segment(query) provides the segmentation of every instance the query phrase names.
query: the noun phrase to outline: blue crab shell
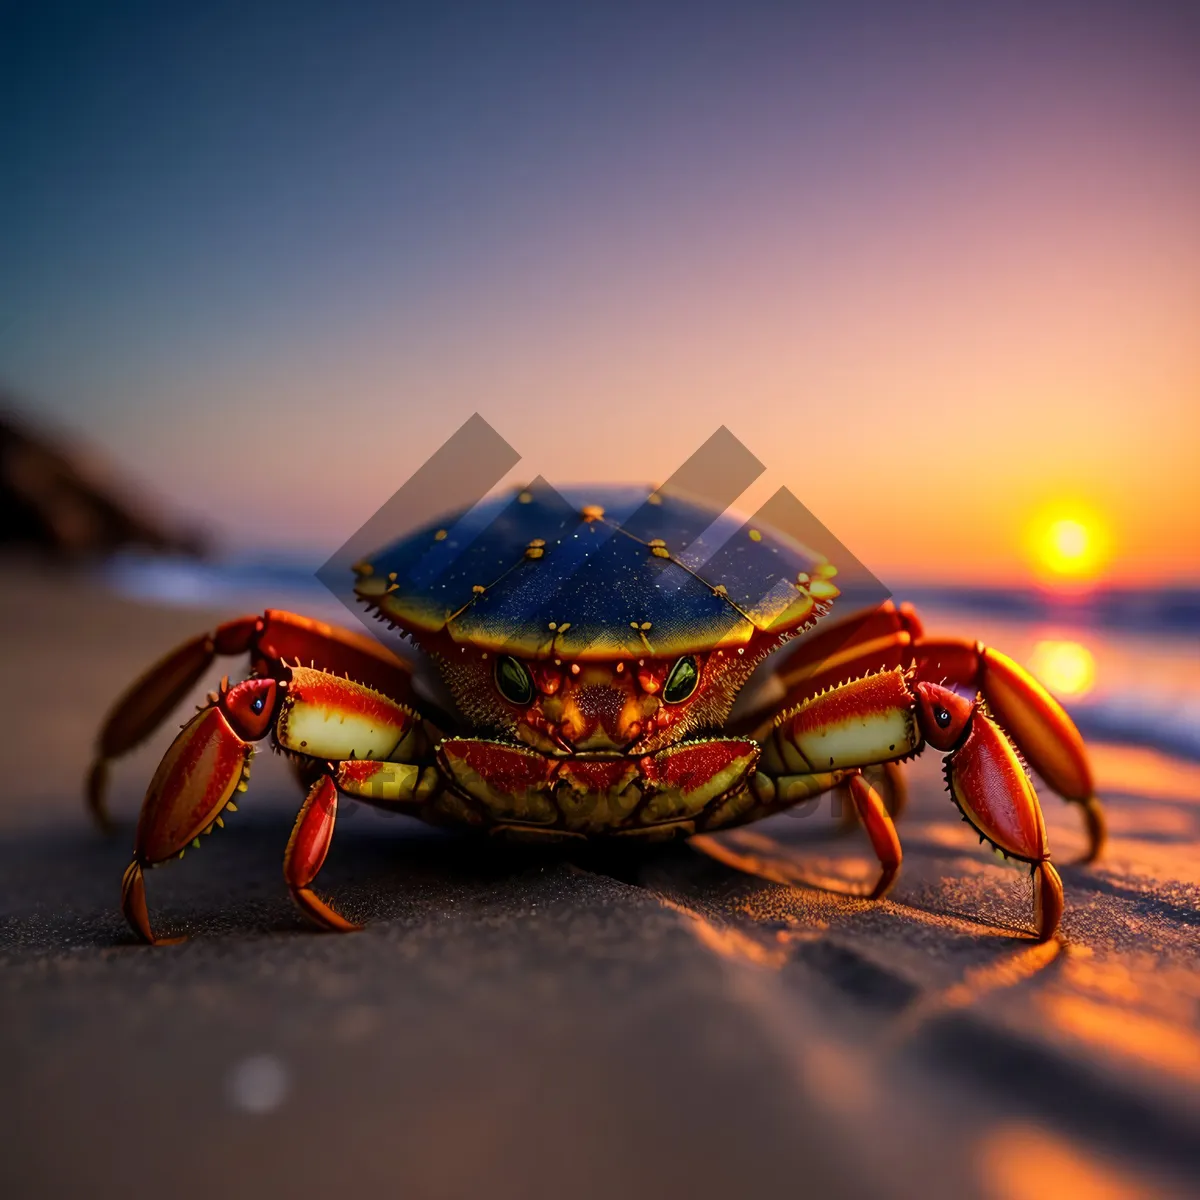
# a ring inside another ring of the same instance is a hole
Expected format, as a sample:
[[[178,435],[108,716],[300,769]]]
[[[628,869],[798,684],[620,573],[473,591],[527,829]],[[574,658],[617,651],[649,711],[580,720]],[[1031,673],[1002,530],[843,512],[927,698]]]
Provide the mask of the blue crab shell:
[[[448,515],[400,539],[356,565],[356,595],[427,648],[456,644],[529,658],[600,660],[646,656],[668,657],[729,647],[763,646],[812,625],[838,595],[833,568],[824,557],[779,532],[721,512],[685,496],[638,488],[603,486],[555,489],[541,483],[489,499],[469,510]]]

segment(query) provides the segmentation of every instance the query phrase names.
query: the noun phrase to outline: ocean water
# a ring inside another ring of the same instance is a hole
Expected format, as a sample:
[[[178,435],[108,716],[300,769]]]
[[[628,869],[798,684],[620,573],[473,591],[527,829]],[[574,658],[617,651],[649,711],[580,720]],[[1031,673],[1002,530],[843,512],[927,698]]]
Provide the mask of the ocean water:
[[[1059,699],[1090,741],[1151,747],[1179,757],[1200,761],[1200,588],[1153,591],[1109,591],[1068,602],[1024,590],[984,589],[937,589],[913,586],[894,588],[895,599],[915,602],[928,633],[977,639],[998,648],[1033,671]],[[138,600],[206,609],[227,608],[231,615],[271,607],[294,609],[325,620],[346,624],[355,618],[314,576],[318,563],[280,557],[258,556],[210,562],[136,557],[117,557],[100,570],[100,581],[116,593]]]

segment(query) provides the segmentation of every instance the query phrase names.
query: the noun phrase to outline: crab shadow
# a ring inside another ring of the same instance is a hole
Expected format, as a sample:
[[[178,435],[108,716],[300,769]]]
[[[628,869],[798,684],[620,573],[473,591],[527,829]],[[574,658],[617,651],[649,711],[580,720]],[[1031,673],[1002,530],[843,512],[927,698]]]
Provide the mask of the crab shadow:
[[[372,925],[390,921],[418,924],[452,908],[521,910],[550,880],[566,887],[596,877],[640,888],[649,863],[668,869],[696,854],[685,846],[532,845],[437,830],[405,818],[365,819],[340,822],[317,886],[349,917]],[[8,953],[138,945],[120,913],[120,882],[131,853],[132,825],[123,822],[111,835],[102,835],[82,822],[57,829],[13,832],[0,840],[0,930]],[[283,811],[243,812],[181,860],[147,872],[148,902],[156,932],[206,936],[267,936],[310,929],[292,905],[282,877],[282,860],[293,820]]]
[[[340,820],[318,887],[347,917],[373,926],[387,921],[418,925],[450,909],[521,912],[553,883],[564,897],[577,893],[580,903],[606,903],[612,888],[588,889],[586,880],[637,889],[649,895],[703,896],[716,903],[750,889],[777,889],[781,880],[715,857],[700,844],[609,841],[526,844],[433,829],[413,820],[361,810],[352,819]],[[127,823],[107,837],[81,823],[60,829],[11,833],[0,841],[0,924],[9,946],[28,950],[137,944],[120,914],[120,880],[129,857],[132,829]],[[274,803],[264,811],[240,813],[198,850],[147,874],[148,901],[156,930],[200,936],[267,936],[309,929],[291,903],[282,878],[282,860],[292,823],[292,814]],[[861,840],[828,830],[786,830],[776,849],[804,869],[812,856],[836,868],[839,858],[862,858]],[[906,888],[898,897],[907,907],[947,913],[947,902]],[[803,870],[785,882],[802,892],[828,892],[820,872]],[[978,921],[979,914],[953,914]]]

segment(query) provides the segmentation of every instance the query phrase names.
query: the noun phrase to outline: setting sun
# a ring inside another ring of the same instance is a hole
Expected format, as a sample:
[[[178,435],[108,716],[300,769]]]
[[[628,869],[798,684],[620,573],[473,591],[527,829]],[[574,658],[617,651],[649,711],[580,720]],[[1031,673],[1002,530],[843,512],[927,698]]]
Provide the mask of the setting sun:
[[[1097,513],[1076,506],[1056,506],[1040,513],[1030,525],[1029,544],[1032,559],[1039,574],[1053,582],[1090,582],[1098,577],[1107,563],[1109,555],[1109,539],[1106,524]]]

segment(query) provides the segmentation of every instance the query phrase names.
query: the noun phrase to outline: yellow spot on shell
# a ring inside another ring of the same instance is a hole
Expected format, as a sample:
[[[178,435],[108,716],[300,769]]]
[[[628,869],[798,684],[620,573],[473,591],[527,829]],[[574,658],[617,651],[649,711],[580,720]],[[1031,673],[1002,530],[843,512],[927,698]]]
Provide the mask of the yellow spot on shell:
[[[533,494],[527,490],[523,490],[518,495],[518,501],[522,504],[527,504],[532,502],[533,498]]]
[[[472,588],[473,593],[478,594],[484,593],[486,589],[485,589],[484,585],[475,584]]]
[[[373,573],[373,568],[371,564],[364,559],[354,564],[353,571],[358,575],[364,577],[370,577]]]
[[[662,504],[662,498],[660,494],[655,491],[648,496],[647,501],[650,504],[658,506]]]
[[[605,512],[603,506],[593,504],[583,506],[581,510],[581,516],[584,521],[589,522],[599,521],[604,518]]]
[[[838,568],[832,564],[827,562],[819,565],[813,570],[816,575],[826,579],[835,577],[838,573]]]
[[[548,623],[548,629],[551,631],[555,631],[557,628],[557,623],[552,621]]]
[[[760,542],[762,539],[762,533],[756,529],[749,529],[749,535],[750,539],[755,542]]]
[[[651,622],[643,622],[640,626],[640,630],[646,631],[651,630],[652,626]]]
[[[835,585],[826,579],[816,579],[810,584],[808,591],[813,598],[818,600],[833,599],[840,595],[840,589]]]
[[[799,572],[796,577],[796,582],[802,585],[810,583],[810,577],[808,573],[804,572]]]
[[[388,574],[388,578],[389,582],[395,583],[397,580],[397,572],[392,572]]]
[[[435,532],[434,537],[434,541],[441,541],[446,539],[448,535],[448,531],[444,529],[440,529]]]
[[[661,558],[670,558],[669,550],[663,545],[656,546],[652,546],[651,549],[653,555]]]
[[[715,594],[723,596],[727,595],[727,590],[726,586],[722,584],[719,584],[712,587]]]

